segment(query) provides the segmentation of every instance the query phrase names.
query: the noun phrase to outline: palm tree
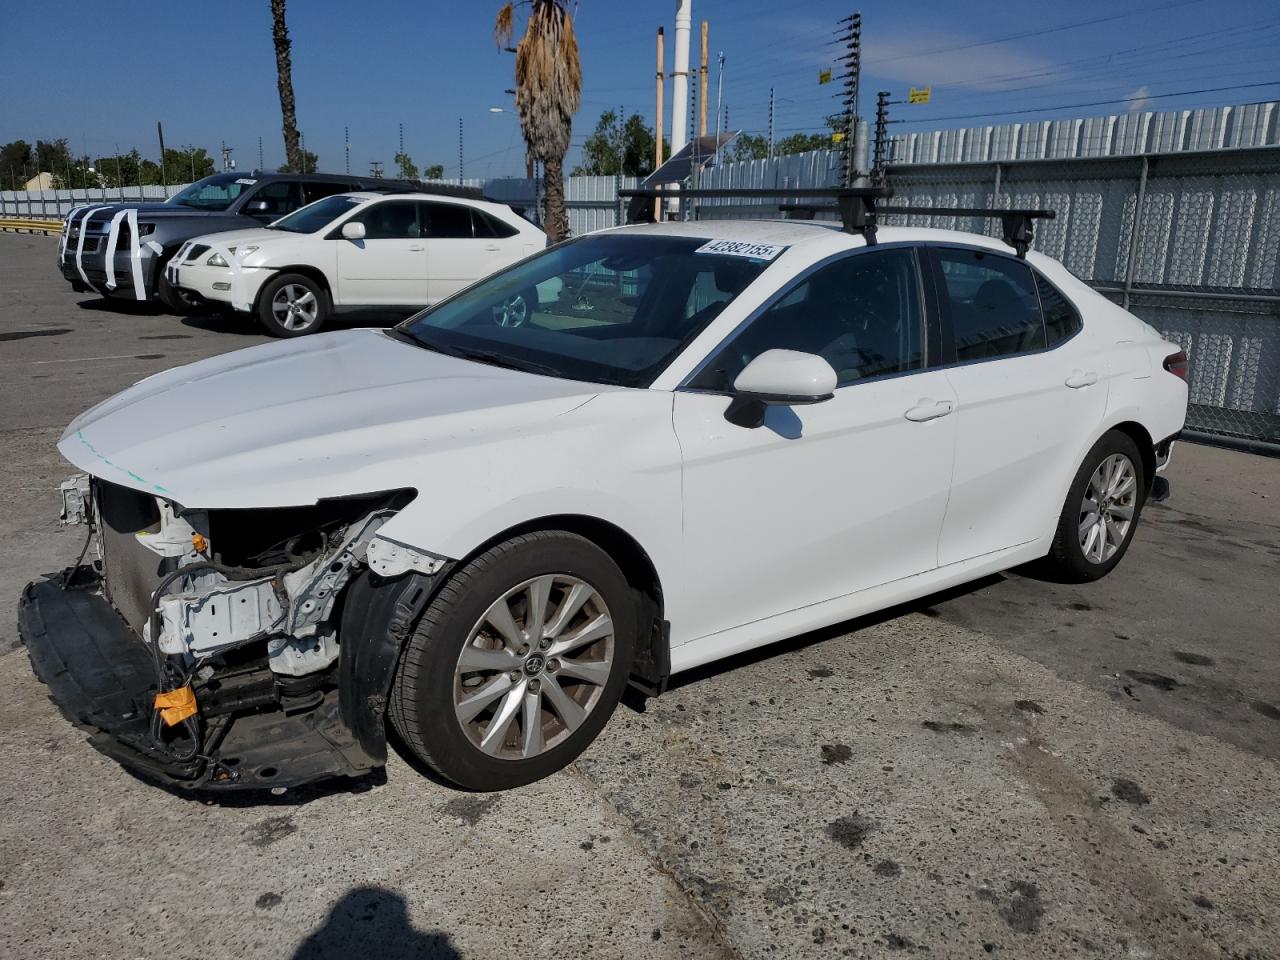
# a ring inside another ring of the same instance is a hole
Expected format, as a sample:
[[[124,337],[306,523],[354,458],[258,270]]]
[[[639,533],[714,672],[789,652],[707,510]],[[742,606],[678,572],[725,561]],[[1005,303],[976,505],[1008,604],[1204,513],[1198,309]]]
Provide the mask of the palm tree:
[[[291,76],[291,43],[289,39],[285,11],[286,0],[271,0],[273,35],[276,57],[278,88],[282,114],[283,135],[285,146],[287,166],[290,171],[303,171],[304,160],[300,148],[296,117],[296,108]]]
[[[562,240],[569,234],[563,184],[563,162],[570,143],[572,118],[579,108],[582,82],[578,46],[566,0],[520,0],[520,4],[529,6],[524,32],[516,47],[516,107],[529,157],[541,161],[544,167],[544,228],[552,241]],[[515,31],[515,3],[508,3],[498,11],[494,32],[499,47],[507,47]]]

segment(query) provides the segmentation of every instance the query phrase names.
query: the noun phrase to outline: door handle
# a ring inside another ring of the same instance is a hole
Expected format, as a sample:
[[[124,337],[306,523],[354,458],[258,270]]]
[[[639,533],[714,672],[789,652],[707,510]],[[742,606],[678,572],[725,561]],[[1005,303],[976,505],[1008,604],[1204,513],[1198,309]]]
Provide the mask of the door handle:
[[[499,252],[502,248],[496,244],[489,244],[484,247],[484,249],[489,252]]]
[[[934,401],[929,398],[922,398],[917,405],[907,410],[904,415],[906,419],[915,422],[924,422],[949,415],[954,410],[954,404],[950,401]]]
[[[1078,389],[1096,384],[1098,380],[1098,374],[1092,371],[1086,372],[1075,370],[1064,381],[1066,386],[1073,389]]]
[[[421,245],[410,245],[408,248],[409,251],[414,252],[420,252],[424,250],[424,247]]]

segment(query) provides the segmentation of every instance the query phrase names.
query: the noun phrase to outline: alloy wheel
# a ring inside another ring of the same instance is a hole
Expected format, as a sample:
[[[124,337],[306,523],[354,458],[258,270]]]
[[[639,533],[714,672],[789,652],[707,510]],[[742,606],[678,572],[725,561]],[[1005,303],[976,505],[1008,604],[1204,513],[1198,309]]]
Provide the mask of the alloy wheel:
[[[1078,530],[1080,547],[1086,560],[1094,564],[1102,564],[1111,559],[1124,543],[1134,519],[1138,495],[1137,475],[1133,462],[1126,454],[1117,453],[1109,456],[1100,463],[1089,480],[1081,504]]]
[[[499,597],[473,626],[458,659],[454,678],[454,706],[456,718],[469,740],[483,752],[499,759],[517,760],[533,758],[559,745],[577,729],[599,702],[612,672],[615,648],[613,620],[601,594],[584,580],[567,574],[548,574],[520,583]]]
[[[517,295],[506,299],[496,311],[495,320],[499,326],[508,327],[517,327],[523,325],[527,319],[529,310],[528,303],[523,295]]]
[[[315,294],[301,284],[285,284],[274,295],[271,306],[273,315],[284,329],[294,331],[305,329],[314,324],[318,318],[319,304]]]

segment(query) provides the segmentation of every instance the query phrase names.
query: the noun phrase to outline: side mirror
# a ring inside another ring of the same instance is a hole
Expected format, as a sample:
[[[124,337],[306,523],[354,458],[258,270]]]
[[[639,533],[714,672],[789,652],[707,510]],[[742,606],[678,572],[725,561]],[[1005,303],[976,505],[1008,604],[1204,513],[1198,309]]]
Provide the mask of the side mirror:
[[[349,240],[361,240],[365,238],[366,234],[366,228],[363,222],[357,222],[349,221],[343,224],[341,231],[342,237]]]
[[[837,384],[837,374],[826,360],[814,354],[782,349],[773,349],[761,353],[744,368],[733,383],[735,395],[725,413],[726,420],[741,427],[754,428],[762,425],[767,406],[811,404],[831,399]]]
[[[263,214],[269,212],[269,204],[264,200],[251,200],[247,205],[247,212],[251,214]]]

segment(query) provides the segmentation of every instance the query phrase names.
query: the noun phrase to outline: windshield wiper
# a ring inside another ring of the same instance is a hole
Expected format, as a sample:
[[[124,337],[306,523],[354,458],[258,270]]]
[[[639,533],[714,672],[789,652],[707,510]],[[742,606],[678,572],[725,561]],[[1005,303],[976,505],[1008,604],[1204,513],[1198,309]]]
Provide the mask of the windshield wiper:
[[[555,377],[562,377],[561,372],[552,367],[531,361],[515,359],[496,352],[480,349],[458,348],[456,355],[472,361],[509,369]]]

